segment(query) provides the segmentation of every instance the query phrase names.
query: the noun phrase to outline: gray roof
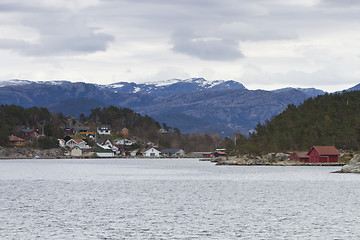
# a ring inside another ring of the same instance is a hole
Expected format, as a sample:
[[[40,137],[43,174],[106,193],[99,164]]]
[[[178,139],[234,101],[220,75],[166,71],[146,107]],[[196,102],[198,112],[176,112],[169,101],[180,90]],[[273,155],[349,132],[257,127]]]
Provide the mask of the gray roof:
[[[163,154],[174,154],[179,152],[180,151],[184,151],[181,149],[165,149],[160,152]]]

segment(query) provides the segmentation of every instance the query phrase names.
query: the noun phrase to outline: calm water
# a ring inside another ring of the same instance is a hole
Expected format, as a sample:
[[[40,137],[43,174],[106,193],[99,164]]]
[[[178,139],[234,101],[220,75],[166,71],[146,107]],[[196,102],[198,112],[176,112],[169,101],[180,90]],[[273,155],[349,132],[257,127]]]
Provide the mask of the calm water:
[[[297,167],[217,166],[209,162],[200,162],[194,159],[178,160],[122,160],[0,160],[0,239],[360,239],[360,175],[329,173],[340,169],[340,167]]]

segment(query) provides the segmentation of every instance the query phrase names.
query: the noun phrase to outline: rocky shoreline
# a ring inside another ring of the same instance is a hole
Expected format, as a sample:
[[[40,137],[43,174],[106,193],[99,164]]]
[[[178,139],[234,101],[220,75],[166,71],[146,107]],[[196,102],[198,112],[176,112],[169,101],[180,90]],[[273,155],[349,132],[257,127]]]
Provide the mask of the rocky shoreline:
[[[240,156],[221,157],[209,159],[208,160],[217,164],[215,165],[230,165],[249,166],[253,165],[274,166],[342,166],[346,164],[342,162],[332,163],[310,163],[295,161],[290,160],[290,154],[282,153],[270,153],[265,155],[259,156],[254,156],[247,154]]]
[[[360,154],[356,154],[350,161],[349,163],[343,166],[339,173],[355,173],[359,174],[360,172]]]
[[[355,155],[352,153],[343,153],[342,161],[335,163],[309,163],[294,161],[290,160],[290,154],[282,153],[271,153],[261,156],[255,156],[247,154],[240,156],[233,156],[213,158],[201,158],[200,161],[210,161],[216,163],[216,165],[226,165],[251,166],[255,165],[270,166],[343,166],[343,168],[337,172],[344,173],[360,173],[360,154],[356,154],[353,158],[349,157]],[[72,158],[72,157],[64,155],[64,149],[60,148],[46,149],[48,150],[29,148],[31,147],[14,147],[6,148],[0,146],[0,159],[32,159],[36,158],[43,159],[49,159]],[[92,155],[82,157],[84,158],[98,158],[92,154]],[[344,165],[346,161],[348,164]]]
[[[0,159],[29,159],[38,158],[47,159],[60,158],[64,158],[64,150],[59,148],[47,149],[48,150],[30,148],[28,147],[9,147],[11,148],[0,147]]]

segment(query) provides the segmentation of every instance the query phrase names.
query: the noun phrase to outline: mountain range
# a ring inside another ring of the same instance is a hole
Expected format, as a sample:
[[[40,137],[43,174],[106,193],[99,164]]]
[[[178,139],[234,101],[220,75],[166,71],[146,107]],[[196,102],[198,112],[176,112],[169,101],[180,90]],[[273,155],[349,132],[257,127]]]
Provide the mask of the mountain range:
[[[131,82],[120,82],[107,85],[103,85],[80,82],[60,81],[41,81],[13,80],[0,82],[0,104],[14,104],[26,107],[38,106],[47,108],[51,111],[63,113],[67,115],[89,114],[91,108],[104,107],[111,105],[130,108],[143,115],[149,115],[161,123],[165,122],[168,126],[177,127],[184,133],[199,132],[216,132],[226,136],[231,136],[233,132],[238,131],[246,134],[260,122],[262,123],[283,111],[290,104],[298,105],[308,98],[327,93],[321,90],[312,88],[285,88],[272,91],[258,90],[249,90],[239,82],[228,80],[208,81],[202,78],[194,78],[185,80],[175,79],[165,81],[139,84]]]

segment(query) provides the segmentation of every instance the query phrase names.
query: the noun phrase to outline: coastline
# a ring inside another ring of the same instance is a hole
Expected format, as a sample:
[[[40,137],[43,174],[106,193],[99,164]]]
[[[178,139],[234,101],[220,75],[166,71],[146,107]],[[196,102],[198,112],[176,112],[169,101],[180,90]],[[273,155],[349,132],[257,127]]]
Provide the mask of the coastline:
[[[343,166],[347,163],[340,162],[332,163],[316,163],[302,162],[290,160],[287,158],[269,158],[257,156],[258,157],[250,157],[246,155],[245,155],[241,157],[221,157],[209,159],[209,161],[213,162],[217,165],[224,166]]]
[[[48,159],[61,158],[65,157],[64,154],[64,150],[59,148],[47,149],[38,149],[27,147],[12,147],[8,148],[2,147],[0,145],[0,158],[1,160],[12,159],[32,159],[37,158]]]
[[[343,161],[334,163],[311,163],[305,162],[293,161],[289,159],[289,154],[281,153],[271,153],[261,156],[252,156],[246,154],[242,156],[216,157],[218,158],[195,158],[201,161],[209,161],[215,163],[215,165],[224,166],[343,166],[347,164]],[[64,149],[58,148],[42,150],[44,149],[36,149],[28,147],[12,147],[10,148],[0,147],[0,160],[23,159],[111,159],[110,158],[105,158],[99,157],[93,154],[89,154],[79,157],[75,157],[64,155]],[[110,157],[112,159],[119,158],[126,158],[130,159],[134,157],[120,157]],[[190,158],[185,156],[181,158]],[[142,158],[140,157],[135,157],[136,158]]]

